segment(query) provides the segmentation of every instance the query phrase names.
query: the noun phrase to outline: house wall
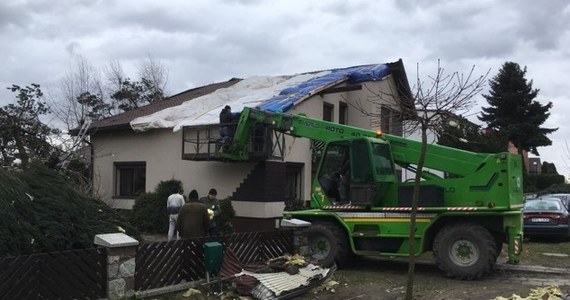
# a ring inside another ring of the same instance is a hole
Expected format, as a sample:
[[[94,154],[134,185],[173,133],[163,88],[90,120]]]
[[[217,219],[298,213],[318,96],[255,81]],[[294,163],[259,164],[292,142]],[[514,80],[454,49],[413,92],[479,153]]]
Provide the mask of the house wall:
[[[416,140],[421,142],[421,130],[417,128],[413,128],[409,125],[404,127],[404,134],[403,136],[407,138],[412,140]],[[401,181],[406,181],[415,179],[416,172],[409,171],[403,168],[402,173]],[[433,130],[429,129],[426,133],[427,137],[427,144],[437,144],[437,136]],[[443,177],[444,173],[443,172],[427,168],[424,169],[424,170]]]
[[[99,194],[111,207],[131,209],[134,204],[134,199],[113,198],[115,162],[146,162],[146,191],[151,193],[160,181],[172,179],[182,180],[186,195],[192,189],[197,189],[200,196],[204,196],[211,187],[217,188],[219,199],[230,197],[254,167],[256,163],[228,163],[212,161],[191,161],[181,159],[182,151],[182,131],[174,132],[170,129],[156,129],[143,133],[129,131],[97,134],[92,136],[91,142],[94,146],[94,180]],[[338,123],[340,102],[345,102],[348,106],[348,125],[378,130],[380,121],[362,112],[376,112],[378,104],[385,103],[393,107],[392,96],[386,95],[379,101],[377,96],[382,89],[386,94],[390,89],[388,84],[393,84],[392,77],[381,81],[361,83],[364,87],[360,90],[312,96],[296,105],[290,113],[303,113],[311,117],[323,119],[323,102],[334,105],[333,121]],[[310,139],[286,137],[285,161],[303,163],[302,186],[302,200],[309,200],[311,189],[312,156]],[[269,198],[267,202],[234,201],[233,205],[238,217],[249,218],[276,218],[282,215],[284,204],[273,202]],[[370,103],[371,98],[376,98],[377,103]],[[362,111],[354,107],[361,107]],[[194,133],[189,132],[189,137]]]
[[[216,188],[218,192],[218,198],[222,199],[230,195],[253,167],[254,163],[240,163],[230,164],[219,162],[201,162],[182,160],[181,155],[182,142],[181,131],[173,133],[171,129],[157,129],[142,133],[137,133],[130,131],[108,133],[93,135],[91,141],[94,146],[94,155],[93,160],[95,185],[100,196],[113,208],[123,208],[130,209],[134,204],[134,199],[128,199],[114,198],[114,163],[121,162],[146,162],[146,192],[152,192],[160,181],[175,179],[182,181],[186,195],[193,189],[197,190],[200,196],[205,196],[212,187]]]

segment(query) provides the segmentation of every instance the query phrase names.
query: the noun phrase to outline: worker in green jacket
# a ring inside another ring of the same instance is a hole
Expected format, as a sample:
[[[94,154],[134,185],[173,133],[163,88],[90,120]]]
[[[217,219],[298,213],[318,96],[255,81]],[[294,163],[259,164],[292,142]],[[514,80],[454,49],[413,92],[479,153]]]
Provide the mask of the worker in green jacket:
[[[219,236],[219,231],[217,227],[218,224],[216,222],[219,217],[221,213],[221,209],[217,197],[217,192],[215,188],[211,188],[207,196],[200,198],[200,202],[201,202],[206,206],[209,211],[210,215],[209,232],[210,236]]]

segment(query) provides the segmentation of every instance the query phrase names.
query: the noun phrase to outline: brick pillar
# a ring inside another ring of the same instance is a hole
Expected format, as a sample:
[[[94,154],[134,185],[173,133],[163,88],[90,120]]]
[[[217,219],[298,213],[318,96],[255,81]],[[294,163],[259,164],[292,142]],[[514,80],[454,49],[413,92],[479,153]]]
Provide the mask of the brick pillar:
[[[294,250],[295,254],[300,254],[298,255],[306,256],[309,254],[308,243],[307,237],[303,234],[306,228],[310,226],[312,223],[297,219],[282,219],[281,223],[281,227],[293,229],[293,236]]]
[[[134,289],[135,279],[136,253],[139,242],[136,240],[122,233],[113,233],[111,234],[100,234],[95,236],[94,245],[101,246],[107,248],[107,297],[110,299],[120,299],[133,296],[135,291]]]

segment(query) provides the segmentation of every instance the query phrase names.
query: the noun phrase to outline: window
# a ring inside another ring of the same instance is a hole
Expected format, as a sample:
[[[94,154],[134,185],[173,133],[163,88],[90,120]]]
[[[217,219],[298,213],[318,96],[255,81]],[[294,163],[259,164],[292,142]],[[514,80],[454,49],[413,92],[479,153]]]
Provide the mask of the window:
[[[391,123],[390,120],[391,114],[391,110],[385,107],[381,107],[381,130],[386,133],[390,133],[390,127]]]
[[[403,136],[403,124],[401,114],[397,113],[393,113],[392,120],[392,128],[390,134],[396,135],[399,136]]]
[[[348,107],[346,103],[342,102],[340,102],[339,105],[339,124],[348,124]]]
[[[333,121],[334,109],[334,105],[327,103],[323,103],[323,120],[332,122]]]
[[[348,174],[344,172],[349,170],[348,159],[349,161],[349,147],[347,143],[339,143],[330,143],[327,148],[320,166],[318,179],[324,193],[329,197],[339,200],[341,195],[339,193],[339,184],[341,172],[344,176]],[[346,164],[347,168],[343,168]]]
[[[341,170],[345,161],[349,155],[349,149],[348,144],[342,143],[340,144],[329,144],[329,145],[326,151],[324,160],[322,162],[321,169],[319,173],[319,177],[326,175],[332,175],[337,172]]]
[[[117,197],[133,198],[145,192],[146,180],[146,162],[123,162],[121,163],[115,163],[115,190],[114,195]]]
[[[373,182],[373,164],[370,159],[369,153],[370,153],[368,141],[362,140],[356,140],[352,142],[352,170],[353,170],[351,179],[352,178],[353,182],[358,183],[368,183]]]
[[[377,175],[393,175],[394,171],[393,170],[393,166],[391,160],[390,150],[388,144],[373,143],[373,159],[375,170]]]
[[[296,201],[301,200],[302,194],[302,168],[303,164],[298,164],[288,163],[286,169],[286,176],[285,197],[286,201]]]

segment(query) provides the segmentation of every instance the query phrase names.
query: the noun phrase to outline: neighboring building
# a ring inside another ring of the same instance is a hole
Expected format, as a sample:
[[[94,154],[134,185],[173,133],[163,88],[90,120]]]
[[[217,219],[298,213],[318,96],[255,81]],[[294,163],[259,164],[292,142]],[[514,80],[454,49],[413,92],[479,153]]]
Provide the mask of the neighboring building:
[[[414,125],[409,123],[404,125],[403,130],[403,136],[409,139],[417,140],[421,142],[421,129]],[[445,116],[445,121],[456,121],[457,124],[461,124],[460,119],[471,123],[464,118],[453,113],[449,112],[443,112],[435,119],[434,117],[434,122],[442,123],[442,116]],[[402,172],[400,177],[402,181],[410,181],[415,179],[416,172],[410,170],[402,169],[397,172]],[[428,128],[426,135],[428,144],[438,144],[438,136],[433,128]],[[439,176],[443,177],[446,175],[442,172],[437,170],[426,168],[423,170]],[[435,110],[427,110],[427,116],[431,118],[435,114]]]
[[[524,170],[525,170],[527,174],[530,174],[530,165],[529,160],[528,151],[524,150],[522,152],[522,157],[524,166]],[[508,146],[508,152],[515,154],[518,154],[518,149],[513,143],[509,141]],[[538,167],[540,173],[540,166],[541,168],[540,164]]]
[[[542,165],[540,157],[529,157],[528,160],[528,173],[531,175],[540,175],[542,170],[541,167]]]
[[[362,66],[284,76],[260,76],[212,84],[186,91],[164,100],[104,120],[93,122],[88,132],[92,146],[93,182],[95,191],[113,208],[131,209],[137,195],[146,191],[152,191],[160,181],[172,179],[182,180],[186,193],[195,188],[203,197],[212,186],[218,190],[218,198],[232,197],[237,216],[235,225],[238,230],[248,230],[249,220],[253,218],[258,220],[256,229],[274,227],[276,220],[281,217],[285,199],[309,200],[314,153],[319,146],[306,139],[297,139],[287,136],[274,138],[272,153],[269,158],[235,163],[212,160],[211,152],[215,151],[216,143],[219,137],[219,113],[225,105],[230,105],[233,112],[239,112],[244,107],[258,107],[265,110],[282,111],[293,114],[302,113],[312,117],[375,130],[381,127],[392,133],[402,135],[401,122],[397,122],[393,110],[404,96],[388,94],[394,91],[405,91],[408,100],[410,91],[402,60],[392,63]],[[360,111],[379,111],[383,117],[379,122]],[[354,108],[357,102],[361,109]]]

